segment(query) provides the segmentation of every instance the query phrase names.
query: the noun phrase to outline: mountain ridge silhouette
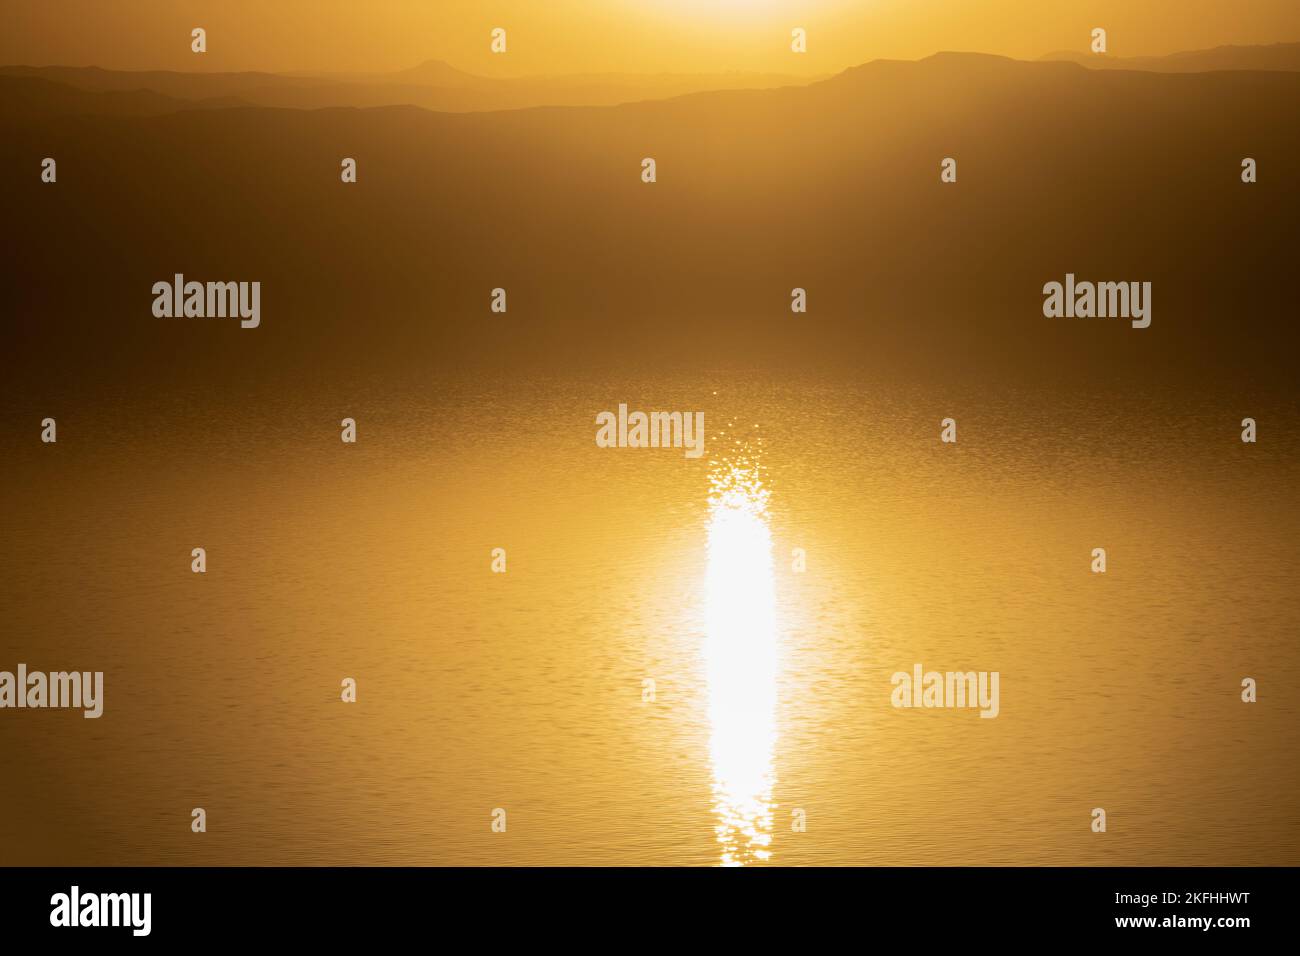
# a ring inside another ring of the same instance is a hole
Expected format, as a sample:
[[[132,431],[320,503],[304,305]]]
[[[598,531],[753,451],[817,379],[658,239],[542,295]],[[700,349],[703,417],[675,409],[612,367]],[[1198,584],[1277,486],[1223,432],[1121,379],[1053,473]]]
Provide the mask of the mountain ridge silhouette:
[[[950,54],[921,61],[879,61],[803,87],[705,92],[632,104],[447,114],[406,106],[305,110],[234,107],[127,116],[31,111],[7,118],[0,149],[3,201],[23,239],[4,280],[10,309],[3,343],[16,368],[6,388],[37,399],[69,389],[252,388],[259,383],[306,389],[337,381],[416,381],[438,369],[675,367],[795,368],[941,382],[958,378],[1074,384],[1191,382],[1205,388],[1289,387],[1297,343],[1288,288],[1300,202],[1291,169],[1300,150],[1300,74],[1268,72],[1167,73],[1087,70],[1074,65]],[[155,319],[150,310],[152,284],[178,273],[199,281],[261,281],[262,327],[247,331],[218,320]],[[1070,273],[1089,281],[1152,281],[1153,325],[1136,331],[1122,321],[1045,319],[1041,287]],[[40,183],[40,160],[58,157],[58,183]],[[1258,159],[1259,183],[1240,182],[1242,157]],[[358,183],[339,182],[342,157],[357,158]],[[508,289],[508,313],[489,312],[490,291]],[[790,313],[791,289],[807,289],[809,312]],[[940,183],[940,161],[957,159],[958,182]],[[658,182],[641,182],[641,161],[656,158]]]

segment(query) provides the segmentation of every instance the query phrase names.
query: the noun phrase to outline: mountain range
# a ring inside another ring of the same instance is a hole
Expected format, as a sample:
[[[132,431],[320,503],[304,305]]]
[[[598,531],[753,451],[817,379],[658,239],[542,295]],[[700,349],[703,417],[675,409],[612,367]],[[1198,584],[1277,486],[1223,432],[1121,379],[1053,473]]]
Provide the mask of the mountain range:
[[[33,400],[77,389],[312,387],[349,381],[419,381],[440,369],[792,368],[943,381],[962,376],[1128,386],[1170,380],[1211,388],[1290,387],[1296,346],[1293,275],[1300,208],[1300,72],[1089,70],[1071,62],[1029,62],[976,54],[941,54],[919,61],[877,61],[804,85],[704,91],[652,101],[483,112],[438,112],[407,105],[306,110],[239,105],[280,80],[159,74],[158,89],[128,89],[104,71],[1,71],[0,198],[18,242],[5,273],[4,346],[15,371],[6,386]],[[201,281],[261,281],[261,326],[154,317],[150,287],[179,273]],[[1069,274],[1083,280],[1152,282],[1152,326],[1138,330],[1126,322],[1043,317],[1043,285]],[[326,102],[341,86],[293,79]],[[57,157],[58,183],[40,181],[42,158]],[[508,312],[489,311],[492,289],[507,289]],[[357,183],[340,182],[342,158],[357,160]],[[793,288],[807,290],[807,314],[790,312]],[[940,182],[942,159],[956,159],[957,182]],[[1257,160],[1258,183],[1242,183],[1244,157]],[[644,158],[656,159],[657,182],[641,181]]]
[[[10,80],[0,86],[0,116],[37,107],[56,112],[101,112],[119,115],[155,115],[180,109],[243,106],[302,109],[409,105],[442,112],[478,112],[546,106],[598,106],[667,98],[712,90],[765,89],[803,85],[829,78],[740,72],[712,74],[583,74],[520,78],[490,78],[473,75],[440,61],[428,61],[411,68],[388,73],[344,74],[300,74],[149,71],[112,71],[96,67],[0,66],[0,76]],[[1257,46],[1227,46],[1160,57],[1121,57],[1072,52],[1049,53],[1043,61],[1070,61],[1090,68],[1167,72],[1201,72],[1223,70],[1300,71],[1300,42]],[[62,89],[15,82],[24,80],[56,84]]]

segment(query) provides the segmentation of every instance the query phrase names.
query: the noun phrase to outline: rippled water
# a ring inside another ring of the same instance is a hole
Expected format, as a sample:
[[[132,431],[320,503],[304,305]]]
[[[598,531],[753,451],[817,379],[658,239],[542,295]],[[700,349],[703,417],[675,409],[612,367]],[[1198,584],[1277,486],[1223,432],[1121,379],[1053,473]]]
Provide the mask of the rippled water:
[[[167,402],[140,414],[65,412],[56,447],[29,441],[9,448],[0,561],[6,616],[0,668],[105,670],[105,716],[96,722],[62,711],[1,711],[0,863],[276,863],[519,864],[1300,863],[1300,712],[1292,690],[1300,680],[1296,407],[1148,396],[1088,394],[1050,402],[1006,391],[913,393],[864,385],[722,379],[712,382],[474,384],[370,398],[345,408],[292,395],[235,412]],[[624,401],[632,408],[706,411],[707,454],[595,447],[595,415]],[[937,671],[999,671],[1001,713],[892,708],[890,675],[918,664]],[[1259,418],[1260,443],[1241,444],[1239,420]],[[341,444],[337,422],[356,417],[360,443]],[[939,420],[957,419],[958,443],[939,443]],[[190,550],[207,548],[208,573],[190,573]],[[190,833],[190,809],[207,809],[208,833]],[[1092,548],[1107,548],[1107,574],[1089,572]],[[338,700],[343,677],[357,679],[358,703]],[[1107,809],[1108,833],[1090,833],[1092,808]],[[1259,703],[1240,702],[1245,676],[1259,681]],[[490,572],[495,547],[507,549],[507,573]],[[506,833],[492,832],[493,809],[507,811]]]

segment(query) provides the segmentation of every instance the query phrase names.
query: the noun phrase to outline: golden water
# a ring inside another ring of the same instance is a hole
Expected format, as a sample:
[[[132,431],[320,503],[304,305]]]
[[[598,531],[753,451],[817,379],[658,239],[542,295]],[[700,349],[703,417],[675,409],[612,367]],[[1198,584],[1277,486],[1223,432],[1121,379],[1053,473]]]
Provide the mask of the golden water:
[[[6,616],[0,667],[105,670],[105,717],[58,711],[0,712],[0,863],[792,864],[1027,863],[1298,863],[1298,727],[1296,444],[1294,407],[1264,409],[1259,445],[1238,441],[1239,408],[1132,396],[1041,403],[1010,394],[911,396],[854,385],[721,382],[440,387],[419,398],[377,396],[344,409],[294,396],[226,413],[163,403],[146,413],[66,416],[57,447],[30,442],[10,449],[0,566]],[[710,439],[699,461],[670,450],[597,449],[594,415],[617,405],[705,410]],[[918,663],[937,670],[999,670],[1002,713],[891,708],[890,675]],[[357,417],[359,444],[341,444],[337,421]],[[958,418],[958,444],[938,442],[940,418]],[[1108,833],[1089,832],[1091,808],[1107,808]],[[190,808],[207,809],[208,833],[190,833]],[[1240,702],[1242,677],[1259,681],[1259,703]],[[1089,572],[1093,547],[1108,549],[1107,574]],[[342,678],[358,680],[357,704],[339,701]],[[207,574],[189,572],[195,546],[208,549]],[[507,549],[508,572],[490,573],[492,548]],[[493,809],[507,810],[507,832],[491,832]]]

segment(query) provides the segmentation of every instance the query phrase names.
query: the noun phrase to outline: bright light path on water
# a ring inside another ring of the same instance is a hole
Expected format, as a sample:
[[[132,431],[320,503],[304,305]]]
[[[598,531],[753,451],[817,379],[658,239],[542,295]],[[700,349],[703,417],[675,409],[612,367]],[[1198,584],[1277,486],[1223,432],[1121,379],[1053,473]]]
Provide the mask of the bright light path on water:
[[[710,479],[706,605],[707,633],[704,650],[709,693],[714,806],[722,865],[738,866],[769,859],[772,835],[777,659],[772,543],[767,516],[768,495],[757,463],[747,457],[715,464]]]

